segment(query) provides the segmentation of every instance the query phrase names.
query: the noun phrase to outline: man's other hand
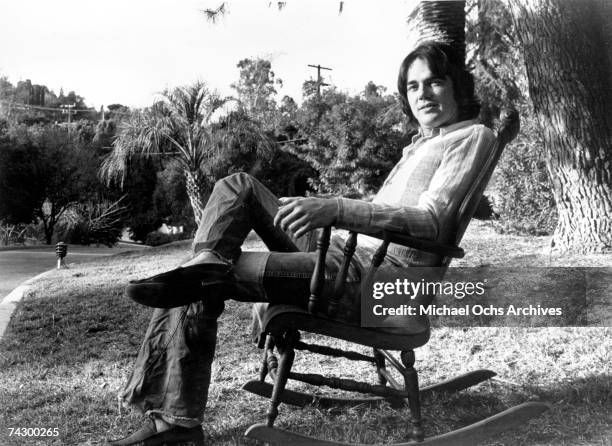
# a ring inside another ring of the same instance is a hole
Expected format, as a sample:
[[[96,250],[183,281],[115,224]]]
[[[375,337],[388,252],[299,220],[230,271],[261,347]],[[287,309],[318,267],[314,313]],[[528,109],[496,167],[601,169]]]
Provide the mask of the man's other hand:
[[[337,201],[335,198],[327,199],[311,197],[306,198],[302,197],[280,197],[279,202],[280,206],[274,220],[274,224],[278,226],[283,230],[292,233],[297,238],[316,228],[328,226],[332,224],[336,221],[338,212]]]

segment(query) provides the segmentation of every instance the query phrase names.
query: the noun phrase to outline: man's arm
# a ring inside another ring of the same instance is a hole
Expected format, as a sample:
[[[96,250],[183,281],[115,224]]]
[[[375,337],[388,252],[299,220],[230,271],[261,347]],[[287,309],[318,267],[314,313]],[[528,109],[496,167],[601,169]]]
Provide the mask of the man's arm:
[[[483,166],[495,139],[493,132],[482,125],[475,125],[468,136],[452,143],[445,149],[442,159],[431,180],[428,189],[419,196],[417,206],[408,206],[397,204],[383,204],[343,198],[338,198],[339,210],[335,225],[339,228],[356,231],[370,235],[381,235],[383,230],[395,231],[426,239],[437,239],[441,229],[452,223],[448,220],[455,215],[458,207]]]
[[[283,229],[292,232],[298,237],[313,229],[329,225],[370,235],[381,235],[383,230],[395,231],[426,239],[437,239],[440,230],[454,213],[473,182],[482,168],[495,139],[494,134],[487,128],[481,125],[476,125],[468,136],[450,144],[446,149],[440,164],[430,182],[428,189],[420,195],[417,206],[374,203],[344,198],[329,199],[294,197],[280,199],[280,207],[274,222]]]
[[[311,230],[335,224],[338,216],[338,205],[335,198],[328,199],[312,197],[283,197],[279,199],[280,207],[274,219],[274,224],[279,226],[285,231],[292,232],[297,239]]]

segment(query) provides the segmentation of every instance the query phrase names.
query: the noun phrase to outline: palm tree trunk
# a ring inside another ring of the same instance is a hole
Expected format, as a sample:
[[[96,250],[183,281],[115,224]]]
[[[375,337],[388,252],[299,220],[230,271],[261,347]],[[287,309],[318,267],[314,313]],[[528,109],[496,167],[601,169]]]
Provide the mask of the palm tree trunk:
[[[197,170],[185,170],[186,184],[187,193],[193,210],[196,225],[198,226],[202,217],[204,208],[206,204],[204,200],[205,195],[208,183],[207,179],[201,171],[196,169]]]
[[[409,38],[415,47],[424,42],[429,41],[443,42],[452,45],[463,62],[465,58],[465,0],[435,0],[433,1],[421,1],[415,8],[408,18]]]
[[[586,253],[603,251],[612,247],[612,128],[609,87],[612,83],[603,52],[606,47],[596,1],[590,0],[577,1],[571,0],[508,0],[517,32],[524,54],[530,93],[536,115],[543,130],[547,165],[553,184],[559,219],[554,235],[554,245],[562,250]]]

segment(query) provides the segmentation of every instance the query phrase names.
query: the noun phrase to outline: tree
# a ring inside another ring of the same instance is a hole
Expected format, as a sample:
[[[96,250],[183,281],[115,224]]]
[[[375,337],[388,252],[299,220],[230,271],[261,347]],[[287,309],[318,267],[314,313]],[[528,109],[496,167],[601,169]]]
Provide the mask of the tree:
[[[197,227],[193,221],[189,207],[189,199],[186,192],[185,179],[181,172],[180,166],[175,162],[169,162],[163,170],[157,172],[157,185],[153,194],[153,202],[156,215],[160,216],[165,223],[172,226],[182,226],[185,232],[189,234],[193,233]]]
[[[465,59],[465,0],[432,0],[430,1],[420,1],[408,17],[409,32],[409,37],[415,47],[422,42],[429,41],[443,42],[452,45],[464,61]]]
[[[521,0],[508,0],[513,20],[525,59],[530,93],[536,115],[543,131],[547,164],[553,184],[559,219],[554,236],[554,242],[560,249],[581,252],[596,252],[612,249],[612,125],[609,63],[602,63],[602,49],[606,47],[604,36],[601,6],[592,0],[577,2],[569,0],[539,0],[528,2]]]
[[[275,117],[276,104],[274,97],[277,92],[274,85],[282,86],[282,81],[279,79],[275,79],[275,75],[271,68],[271,61],[259,58],[252,59],[247,58],[240,61],[237,66],[240,70],[239,82],[231,85],[236,91],[238,95],[238,99],[251,117],[265,125],[266,130],[270,130],[274,129],[275,119],[270,119]]]
[[[148,233],[157,229],[163,222],[163,217],[158,210],[155,204],[154,195],[156,190],[159,186],[157,176],[158,172],[161,168],[156,160],[148,158],[135,158],[130,161],[129,170],[130,174],[125,178],[123,190],[125,193],[125,205],[129,207],[124,220],[125,227],[129,228],[130,235],[133,240],[144,241]],[[180,203],[189,206],[189,203]]]
[[[122,222],[128,228],[132,239],[144,242],[150,232],[157,230],[163,222],[177,226],[193,226],[193,215],[186,192],[184,175],[181,170],[176,168],[175,163],[166,161],[159,157],[157,159],[136,157],[129,160],[128,166],[129,174],[125,178],[123,184],[123,191],[119,190],[114,191],[114,197],[123,196],[122,204],[128,209],[122,215]],[[98,122],[93,140],[95,149],[102,154],[102,159],[109,154],[112,147],[112,143],[116,136],[118,127],[125,116],[129,116],[129,108],[119,104],[111,104],[104,120]]]
[[[59,106],[73,103],[75,107],[72,112],[81,111],[76,117],[95,117],[95,110],[87,108],[83,98],[72,91],[65,95],[61,89],[59,97],[46,86],[34,84],[30,80],[20,81],[14,87],[5,76],[0,81],[0,101],[5,102],[4,106],[0,107],[0,112],[5,118],[30,125],[37,124],[46,124],[66,119],[65,110]]]
[[[47,244],[51,244],[56,225],[64,213],[77,202],[95,194],[97,185],[96,176],[92,172],[95,161],[92,153],[86,149],[76,134],[64,127],[53,125],[38,125],[29,127],[22,124],[9,130],[9,143],[5,143],[0,155],[0,218],[10,223],[29,223],[38,220],[42,223]]]
[[[164,91],[159,99],[149,109],[134,112],[129,118],[120,124],[119,131],[112,151],[102,164],[101,173],[108,181],[118,177],[125,179],[129,165],[129,160],[135,156],[153,157],[161,154],[174,158],[180,164],[186,179],[186,185],[196,224],[199,222],[205,205],[205,197],[217,178],[219,160],[225,158],[229,151],[236,155],[255,150],[263,153],[270,147],[270,143],[257,124],[243,113],[229,113],[221,123],[213,122],[213,115],[222,111],[228,100],[219,96],[216,92],[209,90],[203,82],[197,82],[191,85]],[[237,147],[230,142],[237,135],[251,135],[259,141],[255,148],[251,145]]]
[[[493,195],[495,210],[500,217],[498,228],[515,232],[531,234],[552,234],[558,221],[551,183],[544,158],[544,146],[539,125],[532,110],[528,90],[528,84],[523,55],[519,48],[518,40],[512,24],[512,17],[503,0],[471,0],[466,9],[466,64],[474,74],[477,93],[482,105],[480,117],[486,125],[492,125],[503,107],[511,105],[519,111],[521,119],[521,130],[514,141],[505,149],[496,169],[495,191]]]
[[[482,105],[481,117],[485,123],[490,124],[499,114],[501,108],[512,104],[521,108],[521,121],[525,119],[523,107],[527,108],[529,97],[527,93],[527,81],[522,54],[518,49],[518,42],[513,29],[511,15],[502,0],[472,0],[469,4],[466,14],[466,42],[467,54],[466,65],[472,70],[476,83],[477,93]]]
[[[325,90],[319,98],[316,93],[305,100],[298,114],[298,127],[308,140],[307,144],[293,146],[293,152],[313,166],[319,173],[316,185],[320,192],[330,192],[353,196],[362,196],[373,192],[381,186],[384,177],[401,156],[400,148],[406,145],[405,129],[402,124],[404,118],[393,95],[384,95],[384,88],[369,82],[361,95],[353,96],[340,92],[333,87]]]

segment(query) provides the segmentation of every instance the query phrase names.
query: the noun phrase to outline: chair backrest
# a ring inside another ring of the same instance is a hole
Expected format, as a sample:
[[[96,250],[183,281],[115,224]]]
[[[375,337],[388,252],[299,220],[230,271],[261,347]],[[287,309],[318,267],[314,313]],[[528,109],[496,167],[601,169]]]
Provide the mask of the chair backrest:
[[[455,234],[454,245],[458,246],[477,208],[494,170],[501,156],[506,145],[514,139],[518,133],[520,128],[520,120],[518,112],[514,109],[503,109],[500,115],[499,125],[496,132],[496,141],[491,150],[483,168],[473,184],[471,186],[463,200],[456,215]],[[445,263],[450,262],[450,258],[445,260]]]

